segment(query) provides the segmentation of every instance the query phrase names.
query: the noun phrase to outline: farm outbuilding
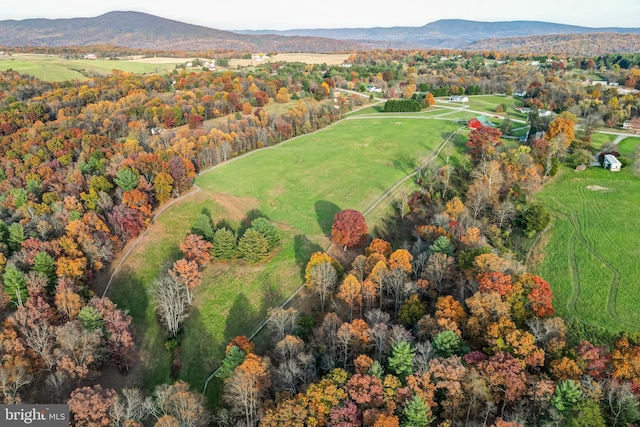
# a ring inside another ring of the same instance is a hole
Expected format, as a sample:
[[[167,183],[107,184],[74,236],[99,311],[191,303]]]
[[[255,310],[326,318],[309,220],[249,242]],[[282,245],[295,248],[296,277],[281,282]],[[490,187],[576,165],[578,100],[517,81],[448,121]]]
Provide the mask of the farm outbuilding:
[[[622,164],[616,157],[611,154],[607,154],[604,156],[603,163],[602,167],[611,171],[620,171]]]

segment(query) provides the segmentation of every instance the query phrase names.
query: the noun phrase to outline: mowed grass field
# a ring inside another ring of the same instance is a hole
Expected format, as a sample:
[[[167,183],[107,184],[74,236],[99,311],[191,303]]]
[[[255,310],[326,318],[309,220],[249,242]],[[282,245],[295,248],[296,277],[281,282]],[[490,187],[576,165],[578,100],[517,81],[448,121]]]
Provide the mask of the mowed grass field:
[[[57,55],[31,54],[14,54],[10,56],[0,56],[0,70],[12,69],[23,74],[27,74],[46,81],[63,81],[76,79],[81,80],[87,79],[87,75],[108,75],[115,69],[127,72],[143,74],[163,72],[168,72],[174,69],[176,64],[184,64],[189,59],[181,58],[175,58],[171,61],[139,60],[109,60],[99,59],[95,60],[81,59],[67,59]]]
[[[612,331],[640,331],[640,311],[636,308],[640,297],[640,248],[638,241],[640,222],[638,211],[640,204],[640,178],[633,175],[629,166],[618,172],[612,172],[595,167],[582,172],[565,169],[536,196],[553,214],[553,224],[548,233],[548,241],[543,249],[546,257],[536,271],[550,283],[554,293],[554,307],[561,316],[576,317],[586,323],[606,328]],[[628,138],[620,148],[626,151],[632,150],[631,145],[640,143],[640,139]]]
[[[195,180],[199,189],[163,213],[127,259],[108,292],[119,306],[130,310],[140,337],[144,382],[147,388],[169,380],[170,358],[164,347],[166,336],[156,320],[154,311],[145,289],[160,274],[169,268],[171,262],[180,257],[178,245],[184,239],[197,215],[205,209],[216,223],[224,222],[234,229],[242,228],[247,216],[258,212],[277,224],[283,232],[282,245],[267,263],[257,266],[238,263],[214,263],[203,272],[203,283],[195,292],[195,303],[182,335],[180,376],[197,388],[202,386],[206,377],[222,362],[224,347],[236,335],[249,335],[264,321],[268,307],[281,305],[303,282],[304,268],[312,252],[329,248],[332,219],[338,211],[349,208],[365,211],[386,191],[409,173],[460,126],[452,122],[388,116],[357,120],[344,120],[324,130],[239,158],[203,173]],[[215,384],[210,395],[215,394]]]

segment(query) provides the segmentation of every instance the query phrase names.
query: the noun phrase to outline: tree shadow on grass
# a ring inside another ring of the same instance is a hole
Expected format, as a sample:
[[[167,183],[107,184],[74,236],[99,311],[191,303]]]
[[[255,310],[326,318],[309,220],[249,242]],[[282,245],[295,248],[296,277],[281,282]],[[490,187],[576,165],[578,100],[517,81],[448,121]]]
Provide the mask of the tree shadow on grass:
[[[237,224],[235,225],[226,219],[223,219],[219,221],[214,225],[214,229],[217,230],[224,228],[225,228],[231,231],[237,235],[238,235],[239,229],[238,231],[239,228]]]
[[[248,230],[251,226],[252,221],[258,218],[262,217],[268,220],[270,220],[268,216],[264,214],[261,210],[257,209],[250,209],[245,215],[245,216],[240,223],[240,227],[238,230],[238,236],[242,236],[246,230]]]
[[[304,280],[305,268],[310,258],[312,253],[317,252],[321,252],[325,250],[319,245],[309,240],[304,234],[299,234],[294,237],[294,251],[295,255],[296,263],[300,268],[300,277],[303,282]]]
[[[225,342],[229,342],[237,336],[242,335],[248,336],[256,329],[260,313],[251,304],[245,295],[240,292],[236,297],[226,317],[226,321],[224,335]]]
[[[195,390],[202,390],[206,380],[223,362],[225,354],[225,347],[224,343],[220,343],[209,331],[206,325],[206,321],[197,308],[192,307],[189,317],[184,323],[180,337],[180,348],[179,359],[180,363],[179,378],[186,380]],[[217,408],[220,404],[221,395],[207,395],[208,401],[208,407],[211,409]]]
[[[142,369],[142,381],[145,388],[151,390],[157,385],[170,381],[170,358],[165,346],[167,335],[165,329],[159,324],[154,310],[149,309],[153,304],[147,291],[149,284],[133,268],[127,267],[118,272],[118,280],[112,283],[108,293],[111,300],[116,304],[119,309],[127,310],[132,319],[137,351],[135,362],[139,364],[135,369]],[[117,379],[110,379],[117,382]]]
[[[340,207],[333,203],[325,200],[317,200],[314,206],[318,224],[325,235],[330,238],[331,236],[331,231],[334,219],[335,214],[341,211]]]
[[[410,155],[405,153],[395,157],[392,161],[393,166],[398,169],[402,170],[406,174],[410,174],[417,166],[417,162],[415,156]]]

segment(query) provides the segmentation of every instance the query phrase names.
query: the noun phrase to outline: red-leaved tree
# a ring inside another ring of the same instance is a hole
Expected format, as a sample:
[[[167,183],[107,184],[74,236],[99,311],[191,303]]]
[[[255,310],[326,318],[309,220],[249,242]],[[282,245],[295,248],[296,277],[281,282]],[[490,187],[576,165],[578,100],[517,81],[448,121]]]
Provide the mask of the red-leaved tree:
[[[469,138],[466,145],[471,148],[471,155],[475,163],[477,163],[483,160],[490,158],[495,154],[497,146],[502,145],[502,141],[500,139],[501,135],[501,131],[490,126],[482,126],[473,130],[469,134]]]
[[[368,228],[363,214],[355,210],[349,209],[338,212],[335,216],[332,231],[332,241],[336,244],[343,246],[345,249],[348,248],[361,245],[365,243],[368,235]]]

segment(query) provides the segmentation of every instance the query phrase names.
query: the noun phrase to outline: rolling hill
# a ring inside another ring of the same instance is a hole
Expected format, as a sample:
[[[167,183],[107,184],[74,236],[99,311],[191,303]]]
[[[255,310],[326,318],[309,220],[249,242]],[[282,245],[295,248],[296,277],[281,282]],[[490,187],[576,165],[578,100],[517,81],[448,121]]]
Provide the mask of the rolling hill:
[[[140,12],[109,12],[94,18],[8,20],[0,21],[0,46],[9,47],[25,46],[48,47],[100,45],[113,45],[131,48],[186,51],[223,50],[278,52],[345,52],[380,48],[413,49],[509,50],[530,53],[564,53],[576,55],[593,55],[602,53],[635,52],[640,50],[640,28],[592,28],[537,21],[482,22],[452,19],[435,21],[420,27],[388,27],[360,28],[241,31],[224,31],[185,23]]]
[[[483,22],[454,19],[443,19],[425,25],[421,27],[394,27],[319,29],[301,29],[282,31],[236,31],[243,34],[264,34],[294,36],[323,37],[339,39],[372,40],[385,40],[391,42],[401,42],[424,47],[468,49],[471,43],[490,38],[494,39],[516,37],[538,36],[556,34],[578,34],[611,33],[626,34],[631,33],[640,34],[640,28],[594,28],[537,21],[521,21]]]
[[[8,47],[27,46],[49,47],[70,46],[80,46],[104,44],[143,49],[199,51],[224,49],[246,51],[313,52],[332,52],[365,49],[378,46],[380,42],[368,43],[324,38],[300,36],[290,37],[279,35],[250,35],[218,30],[163,18],[140,12],[118,11],[91,18],[6,20],[0,22],[0,46]]]

